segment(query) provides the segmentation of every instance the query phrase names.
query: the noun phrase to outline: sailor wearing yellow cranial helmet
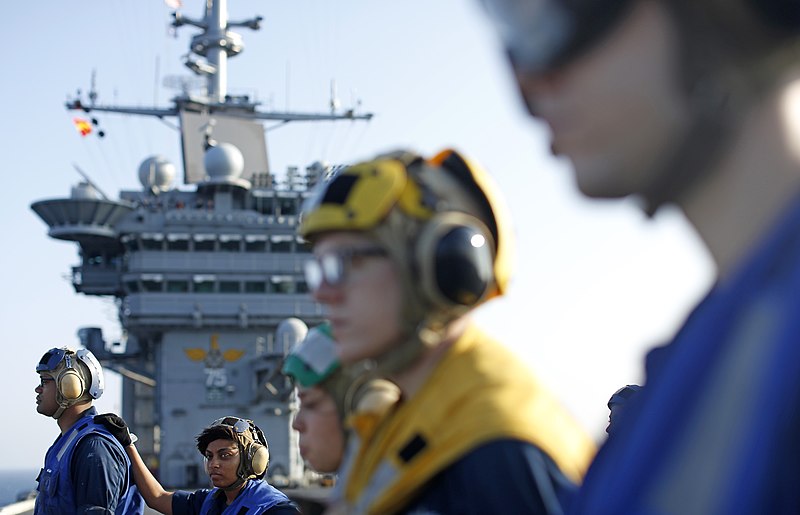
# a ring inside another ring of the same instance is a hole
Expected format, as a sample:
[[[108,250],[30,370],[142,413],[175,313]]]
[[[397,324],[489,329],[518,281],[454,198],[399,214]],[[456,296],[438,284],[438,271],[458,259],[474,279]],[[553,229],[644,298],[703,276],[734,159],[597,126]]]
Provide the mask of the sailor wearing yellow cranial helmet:
[[[307,284],[320,301],[333,307],[347,306],[346,294],[369,293],[360,299],[381,302],[379,282],[389,275],[363,275],[364,281],[347,285],[346,253],[389,257],[392,266],[380,269],[395,276],[386,301],[399,309],[397,332],[385,337],[389,341],[363,359],[379,375],[389,376],[403,393],[383,416],[371,419],[350,417],[361,447],[340,477],[344,512],[377,514],[429,510],[430,506],[447,506],[450,512],[530,512],[536,495],[557,505],[560,488],[567,490],[583,476],[595,447],[582,429],[510,351],[472,324],[460,319],[472,309],[506,290],[510,274],[510,226],[500,199],[485,171],[449,149],[428,160],[409,152],[397,152],[345,168],[322,185],[307,201],[298,231],[320,249],[306,265]],[[514,462],[526,478],[512,485],[474,478],[478,462],[508,468]],[[337,247],[336,242],[351,241],[334,233],[353,231],[378,244],[372,247]],[[501,492],[508,511],[490,503],[482,492]],[[354,312],[350,317],[370,317],[372,313]],[[470,487],[459,482],[469,476]]]

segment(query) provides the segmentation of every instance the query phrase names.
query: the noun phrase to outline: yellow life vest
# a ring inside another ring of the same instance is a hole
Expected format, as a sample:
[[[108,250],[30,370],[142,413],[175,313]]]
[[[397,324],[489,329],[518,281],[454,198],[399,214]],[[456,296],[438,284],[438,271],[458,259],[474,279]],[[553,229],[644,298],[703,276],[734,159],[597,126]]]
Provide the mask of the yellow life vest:
[[[386,514],[401,510],[429,480],[463,456],[485,443],[500,439],[515,439],[532,443],[552,458],[564,474],[574,482],[579,483],[596,451],[595,445],[560,404],[509,351],[471,325],[448,351],[422,387],[413,397],[402,402],[378,423],[371,419],[360,425],[357,417],[351,421],[361,438],[362,445],[349,469],[350,475],[344,479],[344,497],[351,510],[357,513]]]

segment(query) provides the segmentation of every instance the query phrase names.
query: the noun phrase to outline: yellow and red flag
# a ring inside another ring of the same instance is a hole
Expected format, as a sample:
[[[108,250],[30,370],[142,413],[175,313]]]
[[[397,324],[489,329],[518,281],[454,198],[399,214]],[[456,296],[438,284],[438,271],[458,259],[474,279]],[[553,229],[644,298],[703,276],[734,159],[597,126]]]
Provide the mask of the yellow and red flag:
[[[73,118],[73,122],[76,128],[81,135],[82,136],[86,136],[92,132],[92,127],[90,122],[84,119],[77,117]]]

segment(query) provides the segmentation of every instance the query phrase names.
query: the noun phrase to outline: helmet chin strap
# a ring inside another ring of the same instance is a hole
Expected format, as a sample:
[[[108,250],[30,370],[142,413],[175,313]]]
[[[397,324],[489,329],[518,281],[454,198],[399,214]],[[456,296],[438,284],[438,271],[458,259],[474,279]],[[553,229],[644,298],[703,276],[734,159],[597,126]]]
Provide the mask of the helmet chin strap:
[[[393,348],[374,360],[373,373],[379,377],[386,377],[400,373],[411,367],[423,354],[426,350],[435,347],[445,338],[448,324],[457,317],[441,310],[425,318],[421,321],[405,320],[405,325]]]
[[[62,416],[66,409],[81,403],[90,403],[92,399],[88,393],[84,393],[81,397],[72,401],[65,400],[59,393],[57,397],[57,402],[59,407],[56,411],[51,417],[57,420]]]
[[[62,415],[68,406],[63,404],[59,404],[59,408],[56,411],[51,417],[57,420],[62,416]]]
[[[766,55],[748,59],[709,71],[696,45],[686,44],[682,52],[689,62],[684,69],[685,76],[690,78],[687,94],[690,112],[694,115],[688,127],[674,139],[674,144],[662,165],[657,167],[654,180],[640,195],[645,204],[644,209],[647,216],[653,216],[662,205],[679,200],[717,169],[726,146],[730,144],[752,106],[770,92],[779,82],[787,64],[796,60],[797,45],[788,45],[774,49]]]
[[[222,490],[226,492],[238,490],[238,489],[248,480],[241,477],[237,476],[237,479],[231,484],[225,487],[221,487]]]
[[[698,89],[692,96],[690,109],[694,115],[690,124],[682,133],[674,138],[674,145],[669,151],[669,155],[656,170],[654,179],[640,195],[644,203],[644,212],[651,217],[664,205],[678,200],[694,187],[712,171],[722,155],[725,145],[729,143],[738,125],[739,118],[738,113],[746,108],[747,104],[741,102],[743,98],[721,88],[712,88],[708,91],[702,91]]]

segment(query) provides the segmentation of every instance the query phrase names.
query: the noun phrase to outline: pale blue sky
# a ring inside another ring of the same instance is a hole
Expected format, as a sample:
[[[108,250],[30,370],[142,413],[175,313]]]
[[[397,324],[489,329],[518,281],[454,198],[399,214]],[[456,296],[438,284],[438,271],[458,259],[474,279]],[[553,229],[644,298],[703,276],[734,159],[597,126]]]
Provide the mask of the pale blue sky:
[[[327,111],[331,78],[336,80],[339,99],[346,108],[360,99],[362,108],[377,114],[373,122],[286,126],[267,133],[272,171],[316,161],[349,162],[403,146],[428,154],[452,145],[484,164],[494,176],[509,203],[517,238],[517,271],[509,295],[480,309],[479,322],[527,361],[593,435],[600,439],[607,418],[606,400],[621,385],[640,381],[643,350],[668,338],[711,281],[710,261],[678,214],[666,211],[650,222],[630,202],[589,202],[574,189],[568,163],[549,157],[547,130],[525,115],[496,42],[475,0],[412,0],[397,2],[304,0],[284,1],[229,0],[232,20],[264,15],[262,31],[243,30],[245,53],[229,62],[231,93],[250,93],[276,109]],[[76,330],[82,326],[100,325],[109,338],[119,337],[114,301],[76,295],[66,276],[77,261],[77,246],[47,238],[46,227],[28,207],[35,200],[65,196],[80,178],[71,165],[76,162],[112,197],[121,189],[139,189],[136,170],[143,158],[158,152],[179,163],[178,135],[156,120],[98,114],[106,139],[78,136],[62,103],[77,87],[87,91],[92,69],[96,69],[100,103],[165,104],[172,92],[156,85],[158,76],[190,73],[178,62],[194,29],[184,27],[176,40],[166,34],[171,11],[159,0],[82,0],[78,2],[15,2],[6,7],[6,48],[0,92],[3,127],[4,185],[0,207],[6,240],[0,260],[6,294],[0,320],[6,333],[2,348],[6,363],[0,381],[10,415],[0,427],[0,469],[39,468],[45,451],[57,434],[56,423],[35,413],[35,365],[50,346],[77,345]],[[118,410],[119,382],[110,375],[100,410]],[[184,14],[200,17],[204,1],[184,0]]]

